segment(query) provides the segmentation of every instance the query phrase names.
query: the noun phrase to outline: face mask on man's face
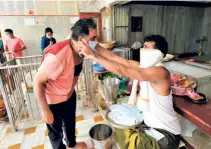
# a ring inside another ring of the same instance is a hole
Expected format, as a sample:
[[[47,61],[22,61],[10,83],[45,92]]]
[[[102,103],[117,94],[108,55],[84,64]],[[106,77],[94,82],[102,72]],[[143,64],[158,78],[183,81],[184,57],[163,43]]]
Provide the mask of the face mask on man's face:
[[[9,34],[7,34],[7,39],[11,39],[11,35]]]
[[[145,68],[150,67],[155,65],[163,60],[163,54],[160,50],[156,49],[143,49],[145,48],[141,49],[140,54],[140,62],[142,67]]]
[[[96,41],[89,41],[89,45],[92,50],[95,50],[96,46],[98,42]]]

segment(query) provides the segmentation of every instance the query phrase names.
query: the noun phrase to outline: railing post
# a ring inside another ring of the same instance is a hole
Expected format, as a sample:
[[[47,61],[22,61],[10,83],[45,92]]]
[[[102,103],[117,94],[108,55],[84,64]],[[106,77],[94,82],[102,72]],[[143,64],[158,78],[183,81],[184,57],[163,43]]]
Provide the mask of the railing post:
[[[12,107],[11,108],[9,102],[8,104],[9,100],[7,98],[3,84],[2,73],[1,71],[0,73],[0,88],[3,98],[4,103],[6,108],[6,110],[9,120],[10,124],[12,124],[13,131],[17,131],[17,129],[15,125],[15,122],[13,120],[11,110],[10,110]]]

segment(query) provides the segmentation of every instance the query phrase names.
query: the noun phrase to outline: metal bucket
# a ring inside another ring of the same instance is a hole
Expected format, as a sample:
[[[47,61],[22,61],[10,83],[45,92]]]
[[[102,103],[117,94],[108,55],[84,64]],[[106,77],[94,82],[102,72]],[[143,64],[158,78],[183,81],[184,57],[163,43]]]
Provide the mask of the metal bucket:
[[[94,148],[97,149],[111,149],[112,147],[112,128],[110,126],[103,124],[98,124],[94,126],[90,129],[89,134],[91,138],[91,142],[92,142]]]
[[[115,103],[117,99],[118,93],[120,82],[120,80],[116,78],[108,78],[101,81],[101,90],[103,91],[105,98],[106,101],[109,102]]]

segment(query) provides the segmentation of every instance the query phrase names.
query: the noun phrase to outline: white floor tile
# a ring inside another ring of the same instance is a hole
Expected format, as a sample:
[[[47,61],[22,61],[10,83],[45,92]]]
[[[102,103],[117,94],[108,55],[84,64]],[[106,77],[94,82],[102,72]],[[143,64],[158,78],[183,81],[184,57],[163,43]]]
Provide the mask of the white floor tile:
[[[83,115],[85,119],[91,119],[96,116],[100,115],[100,112],[99,111],[95,112],[94,109],[91,109],[84,111],[82,115]]]
[[[93,146],[91,140],[92,139],[88,139],[88,140],[84,142],[87,144],[88,148],[92,148]]]
[[[21,122],[18,124],[18,128],[19,130],[23,130],[28,128],[36,126],[35,125],[35,124],[32,120],[28,119],[29,120],[25,120]]]
[[[0,122],[0,131],[4,130],[5,128],[6,127],[10,124],[4,122]]]
[[[35,140],[37,144],[37,145],[42,144],[44,143],[46,136],[45,138],[45,133],[46,127],[45,129],[44,125],[38,125],[36,128],[35,136]]]
[[[76,111],[76,116],[82,115],[82,112],[80,111]]]
[[[52,147],[49,139],[46,139],[44,143],[44,149],[52,149]]]
[[[37,124],[36,126],[42,128],[46,130],[47,128],[46,124],[44,123],[39,123],[41,124]]]
[[[29,119],[23,121],[18,124],[19,128],[19,130],[20,131],[5,135],[8,126],[12,127],[8,123],[4,124],[4,125],[0,123],[0,149],[7,149],[8,146],[13,145],[18,143],[22,143],[21,145],[21,149],[30,149],[35,146],[37,146],[41,144],[44,144],[44,148],[47,149],[52,149],[52,147],[49,138],[45,136],[46,124],[33,122],[33,121]],[[82,110],[76,111],[77,115],[83,115],[85,119],[85,120],[77,122],[76,125],[77,130],[78,128],[78,135],[76,139],[77,142],[85,142],[88,146],[88,148],[92,148],[92,144],[91,139],[89,135],[89,130],[95,125],[96,125],[93,119],[93,117],[101,115],[99,111],[97,112],[92,108],[89,109]],[[27,128],[33,127],[36,126],[36,131],[35,133],[24,136],[24,130]],[[115,145],[111,148],[114,149],[118,149]],[[104,121],[102,122],[98,122],[101,123],[105,123]],[[3,138],[1,142],[1,137]]]
[[[76,137],[76,141],[79,142],[83,142],[88,140],[89,138],[89,136],[78,136],[80,137]]]
[[[22,142],[24,137],[24,132],[22,131],[17,131],[19,132],[15,132],[8,134],[6,134],[1,142],[2,144],[10,146],[11,145],[17,144]]]
[[[1,144],[0,142],[0,149],[7,149],[8,147],[9,146],[5,144]]]
[[[1,126],[0,133],[0,143],[4,137],[6,133],[6,131],[8,127],[7,128],[6,124],[2,124]]]
[[[80,121],[76,123],[76,128],[81,129],[81,128],[83,129],[87,128],[85,129],[90,128],[95,125],[95,123],[93,119],[89,119],[87,120]]]
[[[32,134],[30,134],[25,136],[21,146],[21,149],[31,149],[32,147],[40,145],[37,140],[36,134],[34,133]]]
[[[89,132],[90,130],[95,124],[93,119],[91,119],[87,120],[79,121],[76,125],[77,130],[78,128],[78,136],[89,136]]]
[[[81,136],[89,136],[89,131],[91,128],[92,127],[88,127],[84,129],[80,129],[78,130],[78,134],[79,138]]]
[[[85,142],[87,144],[88,148],[92,148],[92,145],[91,140],[89,136],[84,136],[82,137],[77,137],[76,140],[78,142]]]

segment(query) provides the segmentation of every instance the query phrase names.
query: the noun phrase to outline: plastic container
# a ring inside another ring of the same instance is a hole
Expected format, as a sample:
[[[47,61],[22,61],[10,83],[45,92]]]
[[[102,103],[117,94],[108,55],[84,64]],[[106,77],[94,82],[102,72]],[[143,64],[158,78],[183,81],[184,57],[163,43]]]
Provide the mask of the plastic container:
[[[103,72],[107,70],[103,67],[103,66],[98,63],[94,64],[93,63],[93,68],[95,72]]]
[[[173,86],[171,86],[172,90],[172,94],[180,96],[182,96],[186,95],[186,88],[177,87]]]

